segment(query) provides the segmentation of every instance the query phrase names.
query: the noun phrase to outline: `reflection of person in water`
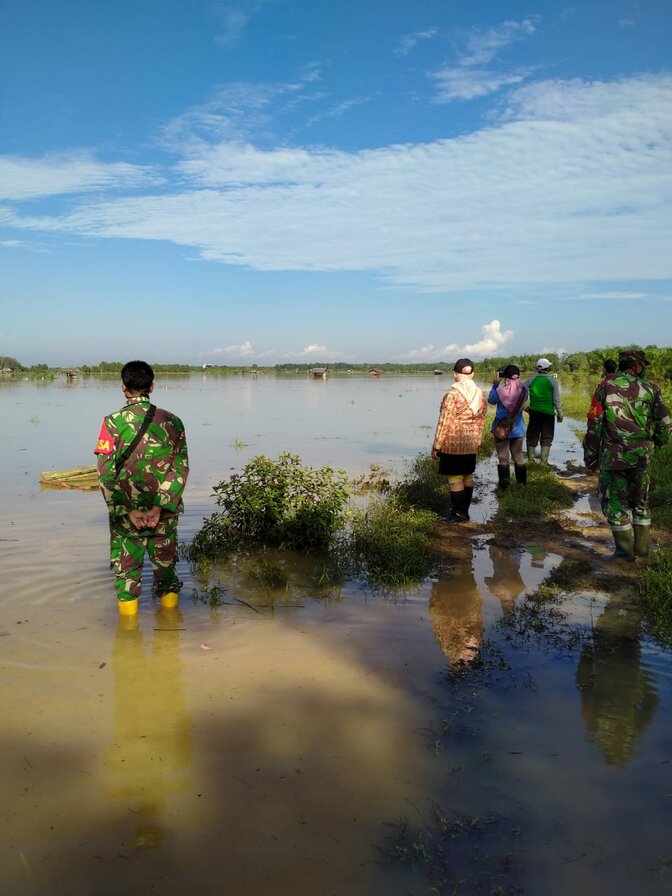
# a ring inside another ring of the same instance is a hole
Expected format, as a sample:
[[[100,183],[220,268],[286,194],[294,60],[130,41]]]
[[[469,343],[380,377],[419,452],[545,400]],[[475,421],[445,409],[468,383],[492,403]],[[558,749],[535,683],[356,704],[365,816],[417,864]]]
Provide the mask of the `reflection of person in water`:
[[[485,583],[492,594],[498,598],[503,612],[508,613],[513,609],[516,599],[525,589],[525,584],[520,574],[520,564],[521,556],[518,551],[511,551],[493,544],[489,549],[489,553],[493,566],[493,575],[484,579]]]
[[[184,789],[188,785],[190,766],[190,735],[191,723],[186,711],[179,650],[179,623],[182,617],[179,609],[157,611],[157,623],[152,641],[151,653],[146,652],[142,634],[138,627],[138,617],[120,617],[113,653],[115,705],[114,744],[107,758],[108,794],[127,806],[132,818],[137,818],[137,828],[127,844],[139,849],[162,846],[164,835],[162,821],[165,799],[168,794]]]
[[[454,575],[439,579],[433,583],[429,603],[429,609],[434,635],[444,653],[451,663],[458,664],[468,663],[477,657],[483,639],[484,629],[482,611],[482,598],[476,584],[471,564],[466,564]]]
[[[639,635],[640,631],[640,608],[611,599],[596,623],[592,641],[583,648],[576,674],[577,686],[581,692],[582,712],[589,739],[599,747],[607,763],[611,765],[626,765],[632,757],[636,740],[643,733],[654,717],[658,703],[655,685],[649,672],[641,666]]]

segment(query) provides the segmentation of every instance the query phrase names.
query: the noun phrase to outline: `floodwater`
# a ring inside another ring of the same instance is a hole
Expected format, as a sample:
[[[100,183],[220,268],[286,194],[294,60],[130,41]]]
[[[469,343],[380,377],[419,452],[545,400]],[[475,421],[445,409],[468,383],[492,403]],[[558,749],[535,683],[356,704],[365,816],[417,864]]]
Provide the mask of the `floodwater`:
[[[276,555],[287,581],[279,592],[265,585],[257,567],[241,561],[214,571],[227,599],[217,608],[189,596],[205,585],[186,567],[179,611],[158,610],[145,588],[137,628],[120,627],[107,562],[107,516],[99,494],[41,490],[39,471],[89,463],[102,416],[123,403],[117,383],[86,380],[74,385],[2,382],[0,585],[1,742],[0,879],[7,894],[75,896],[261,894],[277,896],[391,896],[428,893],[651,894],[667,892],[672,879],[670,746],[672,733],[670,655],[642,637],[638,610],[617,594],[570,594],[553,614],[521,627],[518,609],[560,561],[534,545],[513,553],[477,535],[471,560],[411,590],[385,596],[365,591],[356,581],[338,589],[312,585],[308,560]],[[180,537],[188,541],[213,507],[210,487],[257,454],[290,450],[312,465],[330,464],[358,476],[374,464],[402,473],[405,463],[429,446],[446,378],[331,379],[193,378],[159,382],[154,399],[182,417],[187,427],[192,467]],[[476,520],[490,513],[495,459],[480,467]],[[551,454],[558,465],[577,454],[576,439],[563,424]],[[409,851],[419,859],[414,865],[391,861]],[[482,658],[474,673],[461,674],[465,661]]]

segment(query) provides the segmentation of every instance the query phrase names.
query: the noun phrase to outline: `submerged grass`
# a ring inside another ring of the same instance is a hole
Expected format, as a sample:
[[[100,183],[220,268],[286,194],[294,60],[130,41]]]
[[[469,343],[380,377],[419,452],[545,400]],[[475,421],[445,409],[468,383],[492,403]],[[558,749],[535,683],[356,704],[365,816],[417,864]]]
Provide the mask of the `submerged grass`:
[[[499,493],[499,509],[507,516],[523,518],[545,516],[562,509],[572,507],[575,499],[574,493],[567,485],[561,482],[550,467],[538,464],[527,464],[527,484],[523,486],[513,482],[507,490]]]

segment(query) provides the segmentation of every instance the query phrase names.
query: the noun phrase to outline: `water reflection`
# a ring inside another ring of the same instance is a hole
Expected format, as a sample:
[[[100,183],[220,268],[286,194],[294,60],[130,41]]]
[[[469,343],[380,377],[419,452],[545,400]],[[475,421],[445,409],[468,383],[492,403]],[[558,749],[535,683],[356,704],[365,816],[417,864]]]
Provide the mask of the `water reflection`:
[[[484,628],[481,595],[475,580],[473,564],[463,566],[450,576],[440,578],[432,583],[429,605],[430,616],[434,635],[442,650],[451,664],[469,663],[477,656],[484,637]]]
[[[122,845],[138,849],[162,847],[167,834],[164,819],[166,798],[171,794],[186,789],[191,778],[191,721],[186,710],[180,653],[180,633],[182,615],[178,608],[171,610],[162,608],[157,611],[151,649],[147,650],[137,617],[120,618],[113,651],[114,697],[114,743],[106,762],[107,794],[127,809],[133,826]]]
[[[658,704],[658,697],[652,675],[641,663],[640,633],[641,611],[638,605],[615,597],[610,599],[604,611],[595,624],[592,641],[584,645],[576,673],[576,682],[581,694],[582,712],[589,740],[598,746],[606,762],[611,765],[624,766],[632,759],[636,742],[653,720]]]
[[[513,609],[516,599],[524,592],[526,587],[520,572],[521,555],[519,551],[507,549],[494,544],[489,547],[489,554],[493,567],[493,575],[485,577],[484,581],[491,593],[498,598],[503,612],[508,613]]]

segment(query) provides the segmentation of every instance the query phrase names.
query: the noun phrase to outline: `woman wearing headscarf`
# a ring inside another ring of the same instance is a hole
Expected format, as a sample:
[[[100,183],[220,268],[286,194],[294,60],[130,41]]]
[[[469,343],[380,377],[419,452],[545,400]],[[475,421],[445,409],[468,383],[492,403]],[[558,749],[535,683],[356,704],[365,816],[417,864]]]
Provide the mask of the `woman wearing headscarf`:
[[[451,500],[451,513],[442,519],[447,522],[462,522],[469,519],[469,508],[473,493],[473,475],[476,464],[476,453],[480,443],[487,407],[482,391],[474,382],[474,367],[471,359],[463,358],[455,362],[453,375],[455,383],[443,398],[432,450],[432,457],[439,460],[438,473],[448,477]]]
[[[502,371],[497,373],[488,397],[488,403],[496,406],[495,418],[491,428],[494,438],[498,464],[498,486],[503,489],[508,488],[510,480],[510,459],[513,458],[516,482],[524,485],[527,480],[526,461],[523,448],[526,427],[522,412],[528,398],[528,389],[520,379],[520,369],[515,365],[509,365]],[[504,428],[508,434],[504,437],[498,437]]]

